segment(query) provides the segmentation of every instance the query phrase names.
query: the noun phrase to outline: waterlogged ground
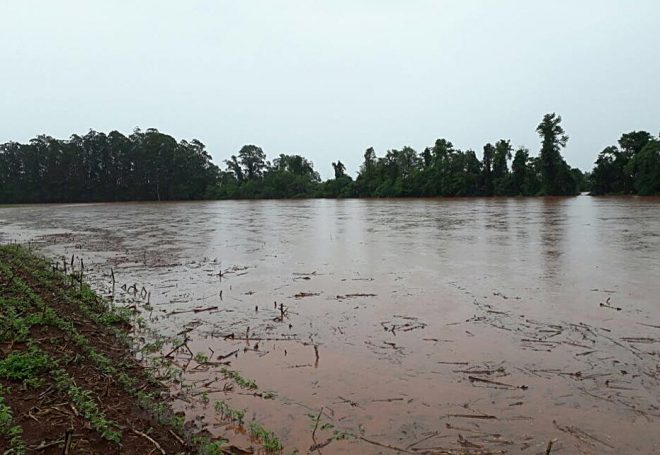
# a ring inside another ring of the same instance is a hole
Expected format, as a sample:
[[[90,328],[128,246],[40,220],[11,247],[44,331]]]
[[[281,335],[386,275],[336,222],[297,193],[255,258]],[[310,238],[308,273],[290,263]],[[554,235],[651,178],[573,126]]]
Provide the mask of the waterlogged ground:
[[[567,199],[492,199],[198,202],[27,206],[0,209],[0,241],[32,242],[50,256],[74,261],[101,292],[112,295],[111,267],[116,281],[114,293],[116,304],[134,305],[151,329],[168,338],[153,357],[168,355],[174,366],[183,370],[183,384],[172,384],[182,410],[216,435],[229,435],[240,448],[253,444],[244,425],[228,422],[213,406],[219,399],[276,433],[288,451],[323,453],[444,453],[461,448],[469,453],[544,453],[552,440],[551,453],[660,453],[660,199],[584,197]],[[258,390],[241,387],[219,371],[224,366],[257,383]],[[138,332],[144,344],[156,340],[149,329]],[[187,344],[172,352],[183,339]]]

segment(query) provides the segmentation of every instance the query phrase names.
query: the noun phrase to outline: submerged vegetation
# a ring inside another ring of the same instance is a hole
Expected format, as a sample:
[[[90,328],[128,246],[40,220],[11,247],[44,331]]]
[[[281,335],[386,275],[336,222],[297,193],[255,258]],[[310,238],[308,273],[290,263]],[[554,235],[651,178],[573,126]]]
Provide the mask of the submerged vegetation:
[[[24,144],[13,142],[0,144],[0,203],[81,202],[148,200],[240,199],[321,197],[326,198],[356,197],[573,195],[591,190],[593,194],[615,193],[648,195],[660,193],[660,140],[643,131],[624,134],[619,141],[619,146],[608,147],[601,152],[590,175],[568,165],[560,153],[568,141],[558,114],[546,114],[536,129],[542,142],[538,156],[532,156],[526,147],[513,148],[510,140],[503,139],[484,145],[480,160],[476,151],[458,149],[447,139],[441,138],[420,153],[410,147],[389,150],[379,158],[373,148],[368,148],[356,178],[352,179],[342,161],[332,162],[334,178],[322,181],[312,162],[299,155],[281,154],[270,162],[262,149],[255,145],[246,145],[224,162],[225,170],[215,165],[203,144],[197,140],[177,142],[174,138],[155,129],[136,130],[128,136],[115,131],[106,134],[92,130],[84,136],[73,135],[67,141],[41,135]]]
[[[20,455],[30,451],[59,447],[61,453],[140,453],[219,454],[237,453],[223,438],[215,440],[203,431],[193,430],[182,415],[173,413],[165,386],[153,373],[159,369],[154,365],[139,365],[131,354],[133,347],[129,332],[132,322],[130,313],[97,296],[82,280],[81,273],[70,270],[70,274],[61,272],[57,263],[52,264],[15,245],[0,246],[0,445],[6,454]],[[271,433],[264,430],[253,438],[267,450],[282,450],[279,440]],[[247,389],[255,389],[257,383],[223,367],[221,373]],[[68,418],[53,418],[53,412]],[[200,363],[208,360],[198,356]],[[251,425],[261,426],[252,420]]]

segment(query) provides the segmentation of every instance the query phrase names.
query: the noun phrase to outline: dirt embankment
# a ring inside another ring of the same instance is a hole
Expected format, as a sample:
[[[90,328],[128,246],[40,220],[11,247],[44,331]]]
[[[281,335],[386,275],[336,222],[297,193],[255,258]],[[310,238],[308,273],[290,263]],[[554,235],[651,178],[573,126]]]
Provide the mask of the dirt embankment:
[[[150,371],[137,363],[131,353],[128,316],[97,297],[76,273],[63,274],[64,263],[56,267],[17,246],[0,246],[0,452],[7,454],[37,453],[44,454],[172,454],[196,453],[216,454],[233,452],[225,441],[213,441],[205,434],[194,434],[181,416],[172,413],[168,405],[164,386]]]

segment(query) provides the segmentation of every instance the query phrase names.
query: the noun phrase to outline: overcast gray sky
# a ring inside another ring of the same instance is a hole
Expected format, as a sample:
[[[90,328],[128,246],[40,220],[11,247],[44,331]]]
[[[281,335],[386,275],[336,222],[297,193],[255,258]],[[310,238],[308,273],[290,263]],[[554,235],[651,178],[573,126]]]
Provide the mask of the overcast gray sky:
[[[420,151],[440,136],[451,140],[456,147],[481,151],[484,143],[504,138],[538,152],[538,139],[534,131],[544,112],[561,113],[570,141],[564,154],[569,164],[588,170],[602,147],[616,142],[622,132],[642,128],[656,134],[660,131],[660,0],[569,0],[542,1],[396,0],[70,1],[0,0],[0,142],[28,139],[42,133],[62,138],[92,129],[130,133],[134,127],[155,127],[178,138],[202,140],[218,164],[248,142],[262,146],[270,158],[282,153],[307,155],[325,178],[331,174],[330,162],[340,158],[354,175],[368,146],[374,146],[380,157],[387,149],[409,145]]]

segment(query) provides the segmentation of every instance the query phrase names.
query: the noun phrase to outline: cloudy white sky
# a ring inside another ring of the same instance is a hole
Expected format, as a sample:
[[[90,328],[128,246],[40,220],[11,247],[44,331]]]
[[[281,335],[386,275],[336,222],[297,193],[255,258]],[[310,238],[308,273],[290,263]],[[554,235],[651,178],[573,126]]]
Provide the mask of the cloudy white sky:
[[[357,170],[365,147],[374,146],[380,156],[388,149],[410,145],[419,150],[445,136],[459,148],[481,150],[484,143],[504,138],[538,151],[535,127],[545,112],[561,113],[570,141],[564,155],[570,164],[588,170],[602,147],[615,142],[622,132],[641,128],[656,134],[660,131],[660,1],[654,0],[500,0],[396,0],[68,1],[0,0],[0,142],[27,139],[41,133],[63,138],[92,129],[130,133],[134,127],[155,127],[180,139],[199,138],[219,163],[247,143],[261,145],[270,157],[283,153],[307,155],[326,178],[331,172],[330,162],[341,159],[353,174]]]

